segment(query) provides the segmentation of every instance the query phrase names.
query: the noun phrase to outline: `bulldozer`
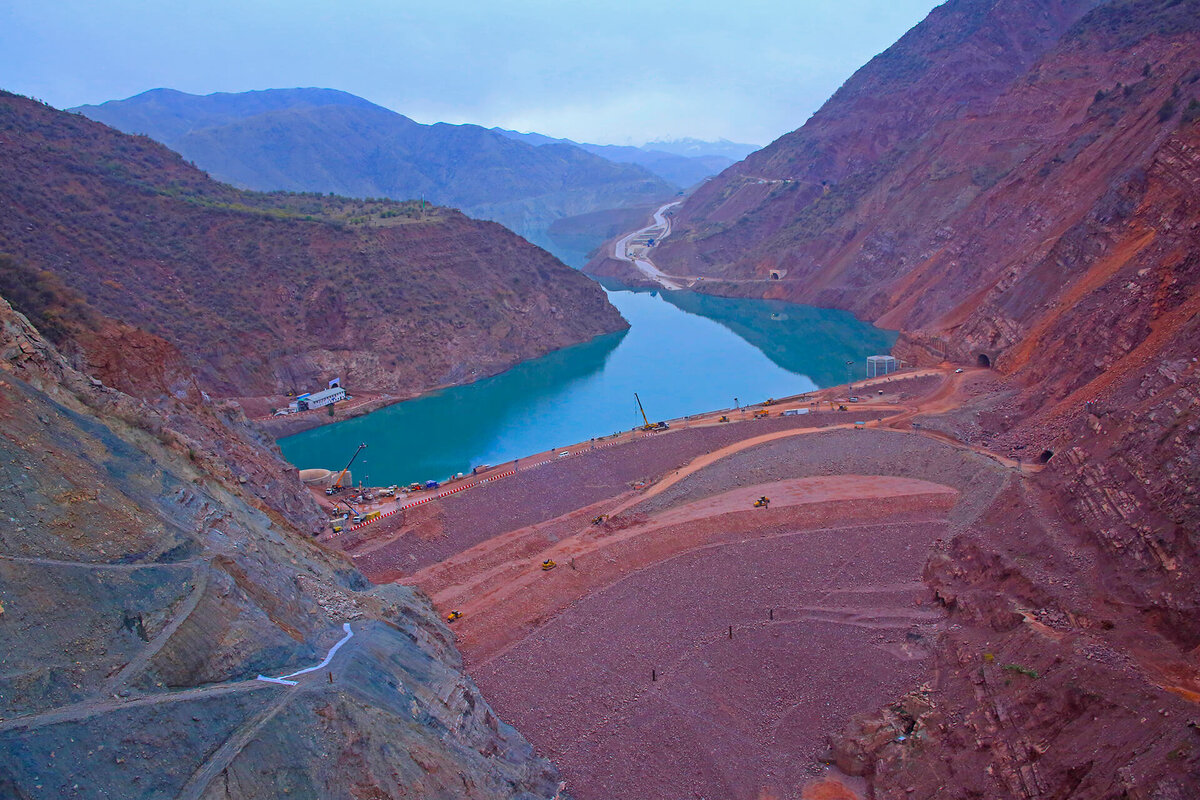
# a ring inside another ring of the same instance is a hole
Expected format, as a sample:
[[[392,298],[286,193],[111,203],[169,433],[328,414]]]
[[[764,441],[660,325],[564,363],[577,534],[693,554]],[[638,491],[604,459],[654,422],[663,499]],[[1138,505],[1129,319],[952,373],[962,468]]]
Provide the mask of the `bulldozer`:
[[[763,496],[753,502],[753,507],[758,508],[760,507],[765,508],[769,508],[770,500],[767,496]]]
[[[553,569],[557,566],[557,562],[551,559],[547,559],[542,562],[541,567],[543,571],[548,571]]]
[[[452,610],[446,617],[447,622],[454,622],[462,617],[462,613],[457,610]]]
[[[726,423],[730,421],[729,417],[727,415],[723,415],[719,417],[718,422],[725,423]]]
[[[753,418],[758,419],[766,418],[770,413],[765,409],[759,409],[754,411]]]

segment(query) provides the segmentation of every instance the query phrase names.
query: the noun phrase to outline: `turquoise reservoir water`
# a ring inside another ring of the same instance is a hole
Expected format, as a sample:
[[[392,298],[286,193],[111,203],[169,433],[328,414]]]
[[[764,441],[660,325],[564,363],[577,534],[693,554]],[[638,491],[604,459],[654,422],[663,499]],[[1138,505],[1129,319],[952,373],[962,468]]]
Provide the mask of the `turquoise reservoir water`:
[[[354,480],[383,485],[444,478],[483,463],[494,464],[628,429],[642,423],[633,395],[638,392],[652,422],[731,406],[737,400],[743,405],[845,382],[850,359],[856,377],[863,377],[866,356],[889,352],[896,335],[858,321],[849,313],[772,301],[721,298],[687,292],[635,292],[611,288],[609,298],[631,324],[631,328],[521,364],[500,375],[445,390],[281,440],[282,453],[297,467],[341,468],[361,441],[370,446],[354,464]]]

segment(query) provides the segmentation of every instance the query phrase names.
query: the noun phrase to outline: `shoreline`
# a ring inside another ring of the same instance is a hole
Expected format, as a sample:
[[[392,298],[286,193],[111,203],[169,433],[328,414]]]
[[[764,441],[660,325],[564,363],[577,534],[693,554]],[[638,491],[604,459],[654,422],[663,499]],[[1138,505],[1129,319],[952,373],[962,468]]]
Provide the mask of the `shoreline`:
[[[664,421],[670,426],[667,430],[645,431],[639,427],[530,454],[489,466],[486,470],[440,481],[436,488],[401,493],[393,499],[382,499],[360,504],[364,513],[379,512],[380,519],[416,506],[567,458],[639,440],[697,427],[719,427],[725,424],[751,423],[761,421],[755,412],[767,411],[766,418],[780,418],[787,407],[805,408],[806,412],[794,417],[798,429],[813,430],[853,427],[882,427],[885,420],[897,422],[917,412],[909,398],[890,398],[882,402],[864,396],[862,402],[849,402],[849,384],[840,384],[808,392],[745,405],[736,408],[714,409]],[[860,389],[934,378],[953,384],[949,365],[932,368],[914,368],[856,382],[855,386]],[[347,528],[341,533],[324,532],[318,537],[323,541],[347,540],[353,542],[358,538],[348,535],[373,523],[374,519]],[[314,498],[323,509],[333,512],[336,502],[325,497],[322,489],[310,486]],[[802,423],[829,413],[837,414],[839,422],[813,427]],[[382,486],[363,487],[363,491],[378,491]],[[861,422],[851,416],[855,410],[860,412]],[[353,548],[354,544],[340,543],[342,548]],[[941,438],[931,432],[925,431],[925,435]]]

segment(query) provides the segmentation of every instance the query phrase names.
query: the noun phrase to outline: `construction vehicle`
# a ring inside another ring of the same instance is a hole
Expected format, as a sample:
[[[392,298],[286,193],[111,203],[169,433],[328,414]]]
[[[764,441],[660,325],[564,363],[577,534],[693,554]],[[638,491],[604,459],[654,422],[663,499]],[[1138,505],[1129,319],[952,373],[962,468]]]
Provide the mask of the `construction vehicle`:
[[[776,400],[773,398],[769,398],[760,405],[766,407],[775,404]]]
[[[719,417],[718,422],[725,423],[729,422],[730,420],[728,416],[726,415],[721,415],[723,416]]]
[[[343,470],[339,474],[337,479],[333,485],[326,489],[326,495],[332,496],[343,490],[342,482],[353,463],[361,451],[367,447],[366,443],[361,443]]]
[[[591,524],[595,525],[599,525],[609,518],[609,514],[601,514],[591,519]]]
[[[759,419],[766,418],[770,413],[765,409],[758,409],[754,411],[753,416],[754,419]]]
[[[542,562],[541,567],[542,571],[548,571],[554,569],[558,564],[553,560],[547,559]]]
[[[446,619],[449,624],[461,618],[463,614],[457,610],[452,610],[447,614]]]
[[[635,396],[640,412],[643,417],[644,425],[639,428],[643,431],[668,430],[669,426],[666,422],[649,423],[643,407],[640,402],[640,398],[635,391]]]
[[[756,508],[760,507],[765,508],[769,507],[770,499],[766,496],[762,496],[752,504]]]

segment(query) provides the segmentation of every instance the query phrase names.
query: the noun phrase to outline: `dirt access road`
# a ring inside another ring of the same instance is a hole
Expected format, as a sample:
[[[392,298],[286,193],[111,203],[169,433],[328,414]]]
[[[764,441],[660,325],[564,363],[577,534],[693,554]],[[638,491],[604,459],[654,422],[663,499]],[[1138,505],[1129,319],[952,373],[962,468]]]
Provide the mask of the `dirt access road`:
[[[667,289],[678,290],[684,287],[658,269],[645,254],[645,248],[641,247],[638,253],[632,252],[631,241],[640,236],[653,233],[659,241],[670,234],[670,221],[665,212],[675,206],[680,205],[682,201],[673,201],[662,206],[655,212],[652,224],[624,236],[614,244],[613,255],[617,260],[631,263],[647,277]]]
[[[772,405],[770,424],[821,418],[821,426],[772,429],[746,411],[703,414],[649,440],[591,452],[586,447],[478,493],[462,492],[443,513],[435,505],[391,546],[420,548],[457,541],[465,543],[402,580],[427,590],[441,612],[463,611],[453,629],[470,671],[502,718],[514,723],[563,770],[572,792],[582,800],[655,796],[810,797],[825,738],[857,714],[916,688],[928,675],[925,644],[942,623],[920,576],[928,551],[1002,485],[1021,475],[1006,458],[912,425],[920,413],[956,407],[963,400],[962,383],[972,376],[946,368],[855,385],[863,397],[884,387],[884,396],[846,412],[813,411],[848,394],[844,386]],[[530,508],[524,522],[480,540],[464,536],[526,482],[535,485],[528,502],[580,496],[568,482],[590,482],[601,476],[584,465],[648,459],[647,445],[718,435],[731,437],[633,485],[616,485],[597,500],[540,515]],[[807,403],[811,414],[780,419],[779,410]],[[761,494],[773,500],[766,510],[752,506]],[[558,564],[547,572],[539,567],[545,558]],[[879,416],[857,431],[857,421]]]

